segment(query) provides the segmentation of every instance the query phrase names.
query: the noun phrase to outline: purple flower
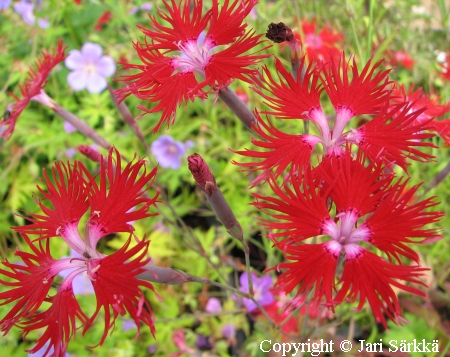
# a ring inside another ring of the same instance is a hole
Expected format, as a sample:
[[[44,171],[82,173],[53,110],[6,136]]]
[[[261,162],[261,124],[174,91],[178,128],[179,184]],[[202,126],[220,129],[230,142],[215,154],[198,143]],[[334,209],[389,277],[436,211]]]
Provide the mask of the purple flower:
[[[151,3],[147,2],[143,3],[141,6],[141,10],[144,11],[149,11],[153,9],[153,5]]]
[[[77,150],[73,148],[70,148],[65,151],[67,152],[65,152],[67,157],[69,158],[73,158],[77,151]]]
[[[256,274],[252,273],[252,278],[254,294],[254,298],[261,306],[265,306],[271,304],[274,300],[274,296],[269,290],[272,285],[273,281],[271,276],[267,275],[260,278],[257,277]],[[239,289],[241,292],[248,293],[249,291],[248,280],[248,276],[245,271],[240,278],[240,282],[241,288]],[[243,298],[243,302],[248,311],[251,312],[257,309],[257,307],[253,301],[249,299]]]
[[[37,21],[39,27],[44,28],[44,29],[49,27],[50,25],[50,23],[46,20],[42,18],[39,18]]]
[[[70,134],[78,130],[70,123],[66,121],[64,121],[63,126],[66,133]]]
[[[151,146],[151,151],[156,158],[160,165],[164,168],[178,169],[181,165],[180,158],[185,155],[187,149],[193,146],[192,141],[188,141],[184,144],[181,142],[176,142],[171,136],[165,135],[161,135],[158,139],[153,142]]]
[[[11,5],[11,0],[0,0],[0,11],[7,8]]]
[[[28,357],[42,357],[46,351],[48,347],[49,343],[47,342],[41,349],[34,353],[30,353],[29,352]],[[53,346],[51,346],[48,354],[49,356],[53,354],[53,350],[54,350]],[[65,353],[64,357],[70,357],[72,356],[68,353]]]
[[[75,50],[71,50],[65,61],[65,65],[72,71],[67,78],[70,87],[76,91],[79,91],[85,88],[91,93],[99,93],[105,89],[107,85],[106,78],[113,75],[116,69],[114,60],[109,56],[102,56],[102,49],[100,45],[88,42],[82,46],[81,51]]]
[[[231,324],[227,324],[223,326],[222,331],[223,336],[229,339],[233,338],[236,334],[236,329],[235,325]]]
[[[34,25],[35,20],[35,16],[33,12],[34,8],[34,4],[30,2],[32,1],[26,0],[22,0],[14,4],[14,8],[15,12],[16,12],[23,17],[21,18],[27,23],[31,25]]]
[[[221,303],[219,299],[212,297],[214,298],[210,298],[207,303],[205,309],[208,313],[213,313],[221,311],[222,309]]]
[[[133,320],[128,319],[124,319],[123,322],[122,327],[122,331],[127,331],[138,328],[137,327],[136,324]]]
[[[212,348],[212,346],[209,340],[209,338],[202,334],[198,334],[196,343],[195,344],[198,349],[202,351],[211,350]]]

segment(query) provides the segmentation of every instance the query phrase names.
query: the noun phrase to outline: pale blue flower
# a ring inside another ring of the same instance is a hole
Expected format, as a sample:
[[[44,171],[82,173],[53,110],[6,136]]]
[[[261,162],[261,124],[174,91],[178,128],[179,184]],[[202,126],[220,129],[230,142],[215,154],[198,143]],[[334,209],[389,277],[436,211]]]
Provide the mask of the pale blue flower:
[[[185,143],[180,142],[176,142],[171,136],[165,135],[161,135],[158,139],[153,142],[151,146],[151,151],[156,158],[160,166],[164,168],[178,169],[181,164],[181,158],[186,154],[186,150],[194,146],[193,142],[189,140]]]
[[[106,77],[112,76],[116,69],[115,61],[109,56],[102,56],[102,49],[100,45],[88,42],[82,46],[81,51],[77,50],[71,50],[65,61],[65,65],[72,71],[67,78],[70,87],[76,91],[83,90],[85,87],[91,93],[99,93],[107,87]]]

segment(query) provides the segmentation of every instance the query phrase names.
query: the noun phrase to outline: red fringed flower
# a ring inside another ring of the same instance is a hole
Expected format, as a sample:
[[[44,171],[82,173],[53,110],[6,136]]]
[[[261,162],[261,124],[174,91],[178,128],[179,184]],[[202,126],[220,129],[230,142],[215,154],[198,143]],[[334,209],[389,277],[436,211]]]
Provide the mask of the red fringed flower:
[[[400,65],[401,66],[411,71],[413,70],[413,67],[415,63],[414,59],[412,58],[410,54],[403,50],[399,50],[401,51],[386,51],[386,53],[389,58],[389,62],[394,66]]]
[[[32,253],[16,251],[15,256],[22,259],[23,263],[14,264],[6,261],[1,264],[10,270],[0,269],[0,275],[5,276],[0,282],[12,289],[0,294],[0,305],[15,304],[0,322],[0,330],[6,333],[15,325],[22,329],[23,336],[36,329],[46,329],[30,351],[34,353],[42,349],[45,356],[63,356],[77,327],[77,321],[84,326],[84,333],[90,328],[102,309],[104,320],[104,332],[98,344],[103,343],[109,331],[113,328],[117,317],[128,313],[137,324],[139,336],[141,322],[149,326],[151,333],[155,334],[153,312],[141,288],[154,289],[149,282],[139,279],[150,259],[147,254],[149,243],[136,237],[137,244],[130,248],[131,236],[123,247],[109,256],[97,251],[98,240],[112,232],[134,232],[131,222],[153,215],[147,211],[156,201],[157,196],[150,198],[142,196],[156,174],[156,169],[146,173],[143,159],[128,163],[122,171],[120,154],[112,147],[107,158],[102,158],[98,177],[92,176],[80,161],[70,164],[56,163],[52,170],[52,179],[44,172],[44,182],[46,188],[37,187],[43,197],[37,201],[44,214],[31,214],[31,224],[13,229],[21,233]],[[98,306],[90,318],[83,312],[74,295],[72,284],[74,277],[86,272],[93,285]],[[55,260],[51,257],[49,239],[59,236],[81,257]],[[56,292],[51,296],[51,287],[55,277],[63,271],[68,271]],[[79,235],[80,219],[88,210],[90,214],[84,230],[84,238]],[[30,241],[29,234],[38,235],[37,243]],[[40,311],[43,301],[50,304],[47,310]],[[47,208],[47,201],[52,207]]]
[[[306,50],[308,59],[310,62],[317,61],[322,61],[326,62],[333,58],[338,59],[340,55],[340,51],[339,44],[345,40],[344,36],[340,33],[335,31],[327,25],[318,31],[315,20],[310,21],[304,20],[301,24],[303,36],[300,36],[296,33]]]
[[[297,296],[301,296],[314,288],[313,302],[320,303],[324,297],[327,306],[332,307],[347,299],[354,301],[359,300],[358,310],[362,308],[366,301],[370,304],[376,320],[386,326],[385,315],[397,323],[401,322],[401,310],[393,287],[415,294],[424,295],[420,290],[408,286],[401,281],[424,285],[418,280],[424,269],[416,265],[403,265],[401,257],[418,261],[418,255],[405,244],[419,244],[440,239],[436,229],[424,229],[425,225],[438,221],[443,213],[428,210],[437,204],[432,198],[415,203],[409,203],[418,188],[406,189],[406,182],[398,180],[393,184],[394,174],[383,174],[384,166],[374,162],[365,167],[366,157],[361,153],[354,160],[349,149],[345,154],[328,157],[321,166],[313,171],[308,167],[304,167],[303,171],[291,172],[289,180],[281,187],[271,179],[269,183],[274,193],[273,197],[254,194],[256,201],[254,205],[273,217],[273,221],[263,220],[263,225],[274,232],[269,234],[275,246],[281,250],[288,261],[277,266],[284,271],[278,278],[278,286],[288,293],[297,288]],[[369,251],[378,248],[387,260]],[[319,242],[315,244],[308,243],[309,238],[317,237]],[[343,271],[337,270],[339,260],[343,261]]]
[[[14,131],[16,122],[19,116],[31,100],[35,97],[39,95],[46,84],[51,71],[56,65],[65,59],[65,47],[62,40],[59,40],[57,46],[52,53],[46,50],[42,50],[42,57],[36,61],[36,70],[31,69],[28,73],[28,77],[23,84],[19,86],[22,97],[22,99],[12,95],[16,100],[15,102],[8,105],[8,118],[1,123],[0,128],[0,137],[5,137],[8,139]]]
[[[160,24],[155,17],[151,17],[151,29],[139,27],[147,38],[144,43],[136,42],[134,46],[143,64],[123,64],[126,69],[136,69],[138,73],[126,76],[120,79],[129,84],[116,92],[121,100],[132,94],[141,99],[156,103],[156,106],[149,110],[140,107],[143,111],[152,113],[162,111],[162,117],[152,132],[157,131],[164,122],[172,124],[175,116],[176,108],[184,102],[192,101],[196,98],[205,98],[210,91],[216,92],[221,88],[228,86],[233,80],[238,79],[249,82],[248,75],[254,74],[255,70],[248,68],[267,55],[243,54],[261,44],[260,35],[255,35],[254,31],[246,32],[247,24],[243,21],[257,2],[256,0],[243,0],[225,1],[219,10],[218,0],[213,0],[211,9],[203,13],[203,0],[175,2],[164,1],[166,11],[158,10],[160,18],[167,22],[167,26]]]
[[[422,123],[426,123],[428,127],[441,137],[443,139],[447,146],[450,146],[450,119],[439,119],[442,117],[450,113],[450,104],[440,104],[440,98],[437,96],[426,95],[421,88],[415,90],[412,84],[407,91],[403,85],[394,89],[394,101],[399,103],[403,101],[410,102],[411,108],[412,111],[424,108],[426,109],[416,118],[414,124]]]
[[[435,134],[423,132],[431,128],[427,122],[417,120],[425,109],[413,110],[412,104],[404,103],[396,105],[391,103],[391,91],[388,77],[389,71],[381,69],[382,61],[373,64],[370,60],[360,71],[354,59],[350,63],[343,55],[337,62],[333,58],[328,64],[320,65],[310,63],[307,68],[303,57],[299,67],[304,69],[303,78],[300,69],[298,78],[294,79],[278,59],[274,59],[278,78],[274,77],[266,66],[259,76],[254,77],[254,90],[265,99],[265,104],[271,109],[262,113],[274,115],[279,119],[299,119],[308,120],[314,124],[316,134],[307,134],[301,135],[292,130],[288,133],[277,129],[270,121],[266,122],[256,114],[258,122],[253,129],[265,140],[253,139],[252,141],[256,148],[236,152],[241,155],[257,159],[250,162],[235,164],[247,168],[252,174],[258,171],[263,171],[251,182],[252,186],[272,174],[277,178],[290,167],[295,168],[308,164],[315,146],[320,143],[323,147],[323,156],[343,153],[349,143],[357,145],[373,160],[388,163],[395,163],[406,170],[407,160],[429,161],[432,156],[419,150],[420,147],[433,147],[432,143],[423,140],[431,137]],[[322,91],[326,92],[335,110],[336,115],[334,119],[323,111],[320,100]],[[346,127],[351,120],[362,115],[370,115],[374,117],[358,129],[352,128],[346,131]]]

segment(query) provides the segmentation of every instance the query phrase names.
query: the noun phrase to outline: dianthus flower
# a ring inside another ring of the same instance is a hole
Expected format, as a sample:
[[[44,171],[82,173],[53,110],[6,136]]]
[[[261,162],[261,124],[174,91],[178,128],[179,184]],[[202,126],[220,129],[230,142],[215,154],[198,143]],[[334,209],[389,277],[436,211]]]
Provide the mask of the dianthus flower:
[[[266,66],[263,74],[254,78],[256,85],[254,90],[261,95],[272,110],[263,113],[275,115],[279,119],[300,119],[312,121],[317,130],[317,135],[309,134],[298,135],[278,130],[270,121],[266,122],[255,112],[259,124],[253,128],[263,139],[252,139],[252,143],[265,151],[250,150],[236,151],[241,155],[261,160],[248,163],[236,163],[241,166],[250,168],[251,173],[262,169],[263,173],[253,180],[253,185],[267,177],[268,172],[274,170],[275,177],[281,175],[288,166],[300,167],[309,164],[312,151],[317,144],[322,144],[324,155],[344,153],[347,143],[358,145],[366,154],[370,160],[394,163],[406,170],[407,158],[425,162],[433,157],[420,151],[415,147],[434,146],[430,143],[421,140],[435,135],[422,132],[428,128],[426,122],[414,123],[415,119],[426,109],[411,112],[412,104],[408,102],[393,105],[390,101],[391,91],[388,87],[390,83],[388,79],[389,70],[380,70],[382,61],[373,64],[369,61],[360,72],[354,59],[350,65],[343,56],[337,64],[333,59],[326,65],[309,64],[306,69],[304,79],[300,80],[301,70],[296,81],[277,58],[275,62],[279,83],[274,78]],[[335,110],[336,116],[332,130],[329,121],[321,106],[320,98],[322,91],[326,92]],[[344,130],[351,119],[362,115],[371,115],[372,119],[356,129]],[[305,67],[304,57],[299,68]]]
[[[162,111],[162,117],[152,132],[157,131],[164,122],[172,125],[177,107],[184,102],[192,101],[196,98],[205,98],[210,91],[215,92],[229,85],[233,80],[238,79],[249,82],[248,75],[255,73],[255,70],[248,68],[267,55],[243,54],[259,45],[261,35],[255,35],[253,30],[246,32],[247,24],[243,21],[257,2],[257,0],[226,0],[220,8],[217,0],[212,0],[212,8],[203,14],[203,0],[183,1],[177,5],[175,0],[163,1],[167,12],[160,9],[158,13],[161,19],[167,22],[167,26],[159,23],[156,18],[151,16],[151,29],[139,27],[148,39],[144,43],[136,42],[134,46],[143,64],[124,64],[124,68],[138,70],[136,74],[123,76],[121,80],[130,84],[117,92],[119,98],[123,99],[132,94],[141,99],[156,103],[155,107],[149,110],[139,106],[142,111],[150,113]]]
[[[316,26],[316,21],[312,20],[311,22],[304,20],[301,24],[303,34],[303,38],[296,33],[306,50],[308,61],[328,61],[332,58],[338,60],[340,55],[340,50],[338,46],[339,42],[344,41],[344,37],[341,33],[333,31],[330,27],[324,27],[319,31]]]
[[[446,145],[450,145],[450,119],[439,120],[435,119],[450,113],[450,104],[439,104],[440,98],[437,96],[430,96],[425,94],[421,88],[414,90],[413,84],[406,93],[405,86],[401,85],[400,87],[396,87],[393,93],[394,95],[393,100],[398,103],[407,101],[412,104],[411,111],[417,110],[423,108],[427,108],[415,120],[416,123],[428,123],[428,127],[439,135],[445,141]]]
[[[406,282],[423,285],[419,278],[425,269],[418,265],[418,254],[407,245],[431,242],[441,238],[435,229],[424,229],[425,225],[438,221],[443,213],[428,210],[437,204],[431,197],[416,203],[409,203],[420,185],[407,189],[407,180],[398,179],[392,174],[384,174],[384,165],[372,163],[365,167],[366,157],[359,152],[355,160],[349,151],[339,156],[332,154],[318,169],[304,168],[304,175],[299,171],[290,174],[290,180],[281,187],[273,180],[269,181],[275,197],[254,194],[257,201],[253,204],[276,219],[263,221],[263,225],[273,232],[269,235],[288,260],[277,267],[284,272],[278,278],[277,286],[287,293],[297,290],[297,297],[314,290],[312,301],[323,303],[332,308],[346,299],[352,302],[359,301],[358,311],[368,302],[377,321],[386,327],[385,316],[397,323],[401,322],[401,309],[394,287],[413,294],[424,296],[423,292],[415,287],[407,286]],[[413,265],[404,265],[401,258],[413,260]],[[315,236],[318,243],[307,242]],[[371,251],[381,251],[381,256]]]
[[[394,66],[400,65],[409,70],[410,71],[412,71],[415,63],[414,59],[412,58],[410,54],[403,50],[399,51],[387,51],[387,55],[390,59],[389,62]]]
[[[41,101],[40,94],[47,83],[47,79],[50,73],[55,66],[64,60],[65,56],[65,48],[61,39],[53,52],[53,54],[46,50],[42,50],[42,57],[36,61],[36,70],[29,69],[28,77],[23,84],[18,86],[22,96],[21,99],[13,95],[16,100],[15,102],[8,105],[7,111],[8,115],[2,123],[0,127],[0,137],[4,137],[9,138],[14,131],[16,122],[19,116],[31,100]]]
[[[7,260],[1,264],[10,270],[0,269],[1,283],[12,289],[0,294],[1,305],[15,304],[0,322],[0,328],[5,334],[15,325],[22,329],[22,337],[34,330],[43,328],[44,332],[30,352],[34,353],[47,346],[44,356],[48,356],[53,349],[55,357],[63,356],[75,332],[77,319],[83,326],[83,334],[87,331],[101,311],[104,319],[104,331],[98,344],[103,343],[109,331],[113,329],[117,316],[128,313],[137,325],[139,335],[141,322],[149,326],[152,333],[155,333],[152,310],[141,288],[154,289],[148,281],[140,280],[137,276],[144,271],[144,267],[150,260],[147,254],[149,242],[136,239],[137,243],[131,246],[131,236],[122,248],[110,255],[105,255],[97,250],[97,244],[100,239],[114,232],[127,232],[132,234],[134,229],[130,222],[153,215],[147,211],[156,202],[156,198],[143,198],[143,193],[156,174],[156,168],[148,173],[142,170],[145,164],[143,160],[130,163],[122,170],[120,155],[115,149],[111,149],[107,158],[101,162],[98,184],[81,162],[76,161],[72,164],[56,163],[52,169],[52,179],[44,172],[44,182],[46,189],[37,186],[42,196],[38,202],[44,214],[30,214],[30,224],[13,229],[21,233],[30,251],[16,251],[15,256],[22,259],[23,263],[12,263]],[[92,283],[96,299],[96,307],[92,316],[88,317],[82,310],[75,296],[72,283],[76,277],[85,272]],[[68,257],[57,260],[53,258],[50,249],[50,239],[62,238],[72,250],[78,253],[79,257]],[[85,213],[89,214],[84,230],[84,239],[79,232],[80,220]],[[53,295],[52,284],[60,278],[59,273],[69,270]],[[44,302],[49,303],[47,310],[40,310]],[[28,235],[38,235],[37,242],[30,239]]]

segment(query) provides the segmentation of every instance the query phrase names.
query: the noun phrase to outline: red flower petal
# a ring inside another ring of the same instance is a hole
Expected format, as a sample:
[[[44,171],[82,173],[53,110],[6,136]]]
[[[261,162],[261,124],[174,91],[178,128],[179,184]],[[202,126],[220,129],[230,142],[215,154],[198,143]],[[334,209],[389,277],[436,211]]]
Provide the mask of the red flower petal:
[[[346,109],[351,111],[352,116],[364,114],[377,114],[388,99],[391,91],[385,87],[391,83],[388,78],[389,70],[377,70],[383,62],[382,59],[372,66],[371,60],[367,63],[360,74],[354,58],[351,66],[345,60],[345,56],[343,53],[337,65],[333,58],[330,63],[325,66],[322,72],[324,85],[326,91],[335,109],[338,116],[335,127],[333,131],[334,136],[341,133],[351,116],[345,122],[339,123],[339,112]],[[349,76],[349,67],[351,67],[351,82]]]
[[[338,293],[335,298],[335,303],[341,303],[346,297],[352,302],[359,300],[358,310],[362,309],[366,300],[368,301],[377,322],[382,323],[385,328],[387,328],[386,322],[384,314],[397,324],[401,322],[399,316],[402,312],[396,294],[393,289],[392,285],[411,294],[425,296],[425,293],[417,289],[398,282],[400,280],[417,284],[424,285],[418,278],[428,269],[412,266],[395,265],[387,262],[371,252],[361,249],[359,255],[352,259],[348,259],[345,261],[343,274],[340,280],[341,286]]]
[[[321,234],[322,224],[330,218],[325,199],[320,194],[318,185],[313,181],[310,168],[305,169],[305,178],[292,174],[290,178],[290,184],[285,184],[283,191],[279,185],[271,180],[269,182],[274,193],[275,197],[252,194],[258,200],[252,204],[258,208],[271,215],[277,221],[263,221],[263,225],[272,230],[280,230],[272,235],[275,238],[285,237],[283,244],[290,244],[293,242],[299,242],[304,240]]]
[[[177,43],[189,40],[195,40],[206,27],[212,14],[212,10],[207,11],[204,15],[202,14],[203,8],[203,0],[185,1],[183,6],[181,0],[177,4],[176,0],[172,0],[170,5],[167,0],[163,0],[164,5],[167,12],[165,12],[161,9],[157,9],[160,18],[168,23],[170,26],[161,25],[155,17],[151,15],[151,29],[147,29],[141,26],[137,27],[153,42],[151,46],[154,49],[163,49],[178,50]]]
[[[356,212],[359,217],[374,211],[385,194],[384,190],[392,181],[394,175],[383,175],[384,167],[373,162],[366,166],[366,157],[359,151],[356,160],[353,159],[351,149],[347,148],[345,154],[338,157],[333,155],[324,159],[315,170],[314,176],[322,181],[322,190],[327,190],[329,187],[329,195],[336,206],[338,212],[342,212],[350,210]]]
[[[100,346],[104,341],[110,329],[114,327],[115,321],[119,314],[122,316],[127,312],[135,322],[137,326],[139,336],[140,330],[140,321],[148,325],[153,335],[155,334],[154,319],[150,305],[144,296],[140,287],[145,287],[153,291],[153,287],[149,282],[138,279],[138,275],[144,271],[144,266],[151,260],[147,256],[149,242],[142,241],[138,242],[135,246],[127,251],[130,245],[131,239],[130,238],[122,248],[111,255],[101,259],[89,260],[88,273],[91,277],[97,301],[96,309],[93,315],[88,321],[84,328],[83,333],[87,331],[101,310],[103,310],[105,319],[104,332],[99,343]]]
[[[36,70],[30,69],[28,73],[28,77],[23,84],[18,86],[22,95],[22,100],[16,97],[16,102],[11,104],[12,108],[11,112],[7,120],[4,120],[0,128],[0,137],[4,137],[9,138],[12,134],[14,130],[16,121],[21,113],[25,108],[33,97],[39,94],[46,84],[51,71],[56,65],[64,60],[66,56],[65,53],[65,47],[60,39],[57,46],[54,50],[53,54],[46,50],[42,50],[42,57],[36,61]]]
[[[218,0],[212,0],[212,15],[210,21],[210,26],[206,36],[209,37],[213,40],[216,46],[228,44],[236,40],[236,38],[244,35],[247,24],[244,19],[258,2],[257,0],[236,0],[230,5],[230,0],[225,0],[220,10],[218,8]]]
[[[0,274],[16,281],[13,282],[0,279],[0,283],[14,289],[0,293],[0,300],[4,300],[0,305],[6,305],[15,301],[15,305],[11,309],[0,322],[0,328],[5,334],[16,324],[22,319],[31,315],[36,312],[44,301],[52,284],[54,276],[49,273],[52,265],[54,261],[49,251],[49,242],[47,239],[45,249],[40,241],[37,248],[30,240],[27,235],[23,234],[26,244],[31,248],[32,253],[25,252],[17,250],[14,255],[22,259],[24,265],[10,263],[9,261],[1,262],[4,266],[9,268],[12,272],[0,269]]]
[[[246,163],[239,163],[233,160],[233,164],[243,167],[250,168],[250,173],[252,174],[260,170],[264,170],[261,174],[251,182],[251,186],[254,186],[263,180],[268,178],[271,171],[276,179],[289,167],[296,168],[300,168],[308,165],[313,148],[321,139],[313,135],[296,135],[286,134],[276,129],[269,120],[267,124],[262,120],[256,111],[254,116],[258,119],[258,124],[254,126],[254,130],[263,140],[252,138],[252,143],[259,148],[265,149],[267,151],[259,151],[247,149],[240,151],[234,151],[239,155],[256,158],[262,160]]]
[[[335,274],[338,260],[337,256],[329,250],[327,244],[324,244],[301,244],[297,246],[285,245],[283,249],[285,255],[289,262],[282,263],[278,265],[277,269],[287,269],[278,278],[276,286],[278,286],[288,294],[298,286],[297,297],[314,290],[313,300],[317,303],[325,296],[326,302],[328,306],[334,305],[332,295],[335,285]]]
[[[391,260],[394,258],[400,263],[401,262],[399,254],[413,260],[418,261],[418,257],[417,253],[403,243],[421,243],[425,241],[439,237],[437,229],[422,229],[425,225],[436,222],[443,216],[443,212],[430,212],[428,209],[435,206],[439,203],[434,201],[432,197],[414,204],[409,204],[420,185],[417,185],[410,189],[406,189],[407,181],[398,180],[386,193],[378,207],[365,223],[372,233],[369,242],[387,254]]]
[[[145,162],[142,158],[134,162],[128,163],[123,171],[121,169],[121,160],[119,152],[115,148],[111,148],[106,162],[102,160],[99,174],[100,178],[99,186],[85,167],[80,162],[78,165],[79,169],[83,171],[88,178],[89,186],[89,196],[90,218],[88,223],[90,227],[89,234],[89,242],[91,247],[95,248],[99,239],[108,234],[116,232],[133,232],[135,228],[127,222],[129,222],[156,215],[147,212],[151,205],[155,204],[158,195],[152,198],[142,197],[147,186],[151,185],[153,179],[157,172],[157,168],[155,168],[147,174],[145,170]],[[140,174],[141,168],[144,168],[144,172]]]
[[[68,228],[76,227],[79,221],[88,208],[87,194],[84,181],[81,176],[81,172],[78,167],[60,162],[57,162],[52,168],[52,173],[53,181],[49,178],[46,171],[44,171],[44,180],[45,188],[37,187],[44,198],[39,198],[38,203],[45,215],[31,214],[31,218],[23,217],[33,223],[23,226],[12,228],[19,232],[29,234],[39,234],[41,239],[49,238],[60,235],[64,235],[64,230]],[[45,200],[49,201],[54,208],[49,208],[44,205]]]
[[[276,83],[267,66],[263,68],[264,75],[260,73],[259,77],[255,77],[254,81],[256,85],[253,89],[265,99],[267,100],[266,104],[274,110],[263,113],[276,115],[278,118],[285,119],[298,119],[298,118],[311,120],[310,113],[314,111],[322,111],[320,103],[320,94],[323,90],[319,82],[320,78],[315,68],[310,64],[307,69],[303,81],[296,81],[279,60],[275,57],[275,66],[280,83]],[[300,68],[305,67],[305,59],[303,58],[300,63]],[[262,89],[270,92],[270,96],[265,94]],[[303,72],[299,69],[299,75]]]
[[[235,79],[239,79],[246,82],[252,82],[247,78],[258,72],[254,69],[248,68],[246,67],[257,64],[262,58],[268,57],[268,55],[256,55],[252,54],[244,55],[242,54],[254,48],[262,42],[260,41],[261,35],[255,36],[253,30],[241,37],[227,48],[217,53],[212,55],[209,63],[205,68],[206,79],[199,86],[209,85],[217,90],[230,84]]]
[[[60,289],[56,295],[46,300],[52,303],[51,307],[47,310],[39,313],[33,316],[27,321],[21,324],[23,330],[22,335],[25,337],[30,331],[42,328],[46,328],[42,336],[38,339],[37,343],[29,352],[35,353],[45,346],[47,342],[49,342],[43,357],[47,356],[53,346],[53,356],[64,356],[69,342],[76,330],[76,319],[80,320],[84,324],[88,319],[81,309],[74,295],[70,282],[66,287]]]
[[[423,162],[428,161],[434,157],[415,148],[416,147],[436,147],[431,143],[423,140],[435,136],[431,133],[422,133],[429,128],[428,122],[416,124],[414,123],[416,119],[424,110],[415,111],[411,113],[411,103],[398,104],[390,107],[385,106],[376,117],[371,120],[358,129],[357,134],[361,136],[361,142],[357,144],[366,154],[372,160],[377,161],[381,160],[387,163],[395,163],[406,171],[407,159]]]
[[[169,127],[174,121],[176,110],[183,102],[193,101],[197,97],[202,99],[206,98],[206,93],[199,88],[199,83],[193,73],[188,71],[180,72],[172,75],[173,69],[170,63],[172,59],[163,55],[158,51],[149,50],[147,45],[136,43],[134,46],[144,65],[139,65],[123,63],[124,68],[139,69],[139,73],[127,76],[123,76],[121,80],[127,82],[134,82],[118,90],[116,93],[120,101],[132,94],[140,99],[158,103],[155,107],[149,110],[141,106],[138,108],[147,113],[152,113],[162,111],[161,118],[153,130],[154,134],[160,127],[166,121]]]
[[[310,22],[305,20],[301,23],[304,39],[299,37],[307,51],[307,56],[310,62],[317,61],[322,61],[326,62],[333,58],[338,58],[340,54],[337,44],[345,40],[344,36],[341,33],[333,31],[330,27],[323,27],[317,34],[315,18]]]

